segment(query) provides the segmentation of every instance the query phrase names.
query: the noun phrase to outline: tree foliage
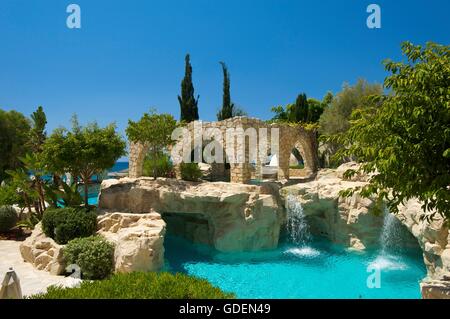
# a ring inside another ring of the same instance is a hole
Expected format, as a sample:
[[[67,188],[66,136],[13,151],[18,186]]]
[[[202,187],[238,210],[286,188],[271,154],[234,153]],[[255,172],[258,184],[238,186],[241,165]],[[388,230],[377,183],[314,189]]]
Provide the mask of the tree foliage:
[[[180,120],[188,123],[199,119],[198,109],[198,105],[199,95],[195,100],[194,93],[194,87],[192,81],[192,67],[190,63],[190,56],[188,53],[185,58],[185,75],[182,81],[181,86],[181,96],[178,96],[178,100],[180,105],[181,116]]]
[[[81,179],[85,188],[84,197],[85,205],[88,206],[88,185],[93,175],[100,174],[105,170],[111,168],[119,158],[125,154],[125,150],[126,144],[124,140],[116,131],[115,125],[111,124],[102,129],[97,123],[91,123],[84,127],[79,125],[76,117],[74,115],[73,122],[73,126],[71,131],[64,128],[56,129],[47,139],[43,147],[43,157],[49,171],[60,174],[68,172],[73,176]]]
[[[324,97],[322,101],[311,98],[308,99],[305,93],[299,94],[294,104],[289,104],[285,107],[281,106],[274,106],[271,110],[275,115],[272,119],[272,121],[277,121],[295,123],[317,123],[325,108],[332,102],[333,96],[331,92],[328,92]]]
[[[220,62],[221,66],[222,66],[223,76],[223,99],[222,106],[220,110],[217,115],[218,122],[226,119],[231,118],[234,116],[234,105],[231,101],[230,88],[230,77],[229,72],[225,63],[224,62]]]
[[[332,141],[331,136],[337,134],[346,132],[350,126],[350,119],[352,112],[358,108],[365,108],[373,106],[373,101],[369,99],[370,96],[383,94],[383,87],[379,84],[372,84],[363,79],[359,79],[356,84],[352,85],[344,83],[342,90],[335,96],[324,110],[319,120],[319,130],[320,138],[324,143],[321,148],[321,157],[324,165],[335,167],[341,164],[343,161],[350,160],[350,158],[338,158],[334,156],[338,150],[343,146],[335,140]]]
[[[156,158],[160,157],[168,146],[172,145],[173,141],[171,137],[172,133],[177,126],[177,123],[173,116],[169,114],[157,114],[153,109],[149,113],[145,113],[140,120],[136,122],[129,120],[129,124],[126,130],[126,133],[130,141],[135,142],[139,142],[147,145],[151,154],[152,158]],[[154,166],[153,175],[156,179],[157,175],[156,165]]]
[[[406,42],[402,44],[403,54],[407,57],[407,62],[394,62],[389,60],[385,62],[386,70],[392,74],[385,79],[385,88],[392,90],[392,94],[371,98],[372,106],[355,110],[352,116],[351,125],[347,132],[334,135],[334,140],[346,146],[336,155],[341,156],[354,156],[363,163],[360,169],[366,173],[374,173],[370,180],[370,184],[362,189],[362,194],[366,196],[374,194],[387,201],[392,212],[396,212],[399,204],[411,198],[417,198],[424,203],[423,208],[428,213],[426,217],[432,217],[436,212],[450,219],[450,213],[450,46],[429,43],[424,47]],[[354,174],[353,170],[347,174]]]
[[[364,107],[370,104],[370,101],[366,98],[373,95],[381,95],[383,92],[383,87],[379,84],[372,84],[363,79],[359,79],[356,84],[352,86],[347,83],[344,83],[342,91],[336,94],[329,104],[329,107],[325,108],[319,120],[320,128],[319,130],[322,135],[330,135],[347,131],[350,126],[350,117],[353,111],[358,108]]]
[[[19,158],[23,156],[28,152],[28,141],[30,130],[30,121],[22,114],[15,111],[6,111],[0,110],[0,182],[9,177],[6,172],[8,170],[14,170],[23,166],[23,164]]]

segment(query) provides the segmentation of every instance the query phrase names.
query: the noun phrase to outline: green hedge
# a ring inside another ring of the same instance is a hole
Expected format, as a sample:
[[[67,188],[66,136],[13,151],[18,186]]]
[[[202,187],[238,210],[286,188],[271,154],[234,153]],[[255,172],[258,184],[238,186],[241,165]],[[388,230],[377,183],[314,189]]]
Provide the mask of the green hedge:
[[[18,216],[16,211],[13,207],[9,206],[3,206],[1,207],[0,208],[0,232],[6,232],[12,229],[16,224],[18,220]]]
[[[103,279],[111,275],[114,269],[114,245],[110,243],[100,236],[92,236],[84,238],[79,238],[69,241],[64,250],[63,254],[67,265],[74,264],[78,265],[80,267],[83,279]]]
[[[89,212],[84,209],[78,208],[59,208],[55,209],[49,209],[45,211],[42,220],[42,229],[47,236],[53,238],[58,244],[64,244],[73,239],[81,237],[87,237],[92,235],[95,233],[97,224],[97,215],[93,212]]]
[[[218,288],[211,285],[208,281],[179,273],[175,274],[164,272],[157,273],[153,272],[134,272],[126,274],[116,274],[108,279],[100,281],[83,281],[79,287],[71,288],[64,288],[52,286],[48,288],[46,293],[31,296],[32,299],[218,299],[235,298],[233,294],[223,292]]]

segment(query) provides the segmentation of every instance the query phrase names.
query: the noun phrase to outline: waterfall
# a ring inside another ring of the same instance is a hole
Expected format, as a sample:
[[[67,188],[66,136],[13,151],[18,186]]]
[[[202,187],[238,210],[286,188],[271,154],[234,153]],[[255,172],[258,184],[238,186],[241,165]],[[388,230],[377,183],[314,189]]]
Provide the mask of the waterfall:
[[[402,233],[401,222],[391,213],[386,209],[385,210],[383,225],[380,236],[380,240],[381,252],[382,254],[395,253],[401,248],[402,242]]]
[[[304,213],[303,208],[301,204],[294,195],[288,195],[286,199],[287,219],[287,230],[290,240],[294,243],[303,245],[311,239],[308,225],[306,222]]]
[[[376,258],[371,263],[371,265],[384,270],[405,270],[407,267],[401,256],[401,249],[403,244],[402,225],[395,215],[389,212],[386,208],[384,214],[383,226],[380,235],[379,240],[381,248]]]

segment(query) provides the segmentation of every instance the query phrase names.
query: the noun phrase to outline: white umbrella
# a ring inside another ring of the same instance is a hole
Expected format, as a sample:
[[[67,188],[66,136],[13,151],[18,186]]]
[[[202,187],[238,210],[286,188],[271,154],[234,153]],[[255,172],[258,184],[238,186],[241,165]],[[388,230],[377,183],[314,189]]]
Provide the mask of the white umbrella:
[[[0,290],[0,299],[22,299],[22,293],[20,283],[20,281],[16,273],[13,269],[14,268],[10,268],[8,272],[6,274],[2,282]]]

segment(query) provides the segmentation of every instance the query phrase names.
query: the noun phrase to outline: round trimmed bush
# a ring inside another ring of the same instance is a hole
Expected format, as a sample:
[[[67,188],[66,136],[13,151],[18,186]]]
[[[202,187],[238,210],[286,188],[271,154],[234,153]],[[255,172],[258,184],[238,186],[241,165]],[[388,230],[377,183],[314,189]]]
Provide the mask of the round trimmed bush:
[[[81,237],[87,237],[92,235],[95,233],[97,224],[97,217],[94,212],[90,212],[80,208],[58,208],[56,209],[49,209],[45,211],[42,220],[42,229],[47,236],[53,238],[58,244],[64,244],[73,239]]]
[[[63,252],[65,260],[68,265],[75,264],[79,266],[84,279],[103,279],[111,275],[114,269],[114,246],[110,243],[100,236],[92,236],[84,238],[79,238],[69,241]]]
[[[116,274],[105,280],[99,281],[83,281],[79,287],[69,288],[64,288],[56,286],[50,286],[46,293],[30,296],[34,299],[230,299],[236,297],[231,293],[227,293],[209,283],[207,280],[179,273],[175,274],[164,272],[134,272],[130,273]]]
[[[9,206],[3,206],[1,207],[0,208],[0,232],[6,232],[12,229],[16,224],[18,220],[17,212],[16,211],[13,207]]]

